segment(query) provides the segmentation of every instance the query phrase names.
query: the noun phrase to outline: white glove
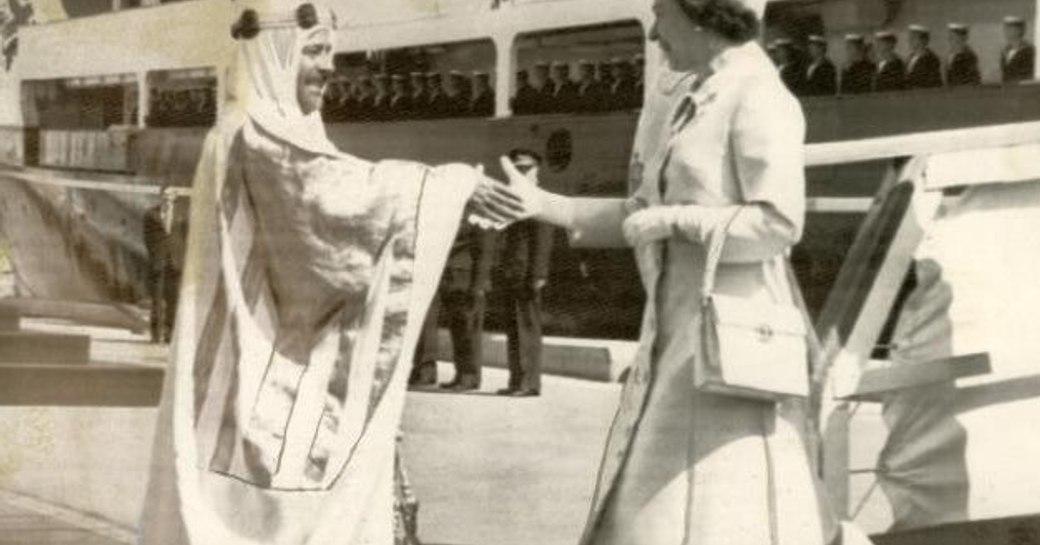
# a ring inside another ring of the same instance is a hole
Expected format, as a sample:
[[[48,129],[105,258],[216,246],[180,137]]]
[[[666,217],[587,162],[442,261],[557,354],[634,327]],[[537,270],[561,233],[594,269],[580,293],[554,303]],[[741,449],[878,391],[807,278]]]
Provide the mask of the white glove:
[[[634,247],[663,240],[672,236],[682,208],[678,206],[657,206],[639,210],[629,215],[624,222],[622,227],[624,236],[628,243]]]

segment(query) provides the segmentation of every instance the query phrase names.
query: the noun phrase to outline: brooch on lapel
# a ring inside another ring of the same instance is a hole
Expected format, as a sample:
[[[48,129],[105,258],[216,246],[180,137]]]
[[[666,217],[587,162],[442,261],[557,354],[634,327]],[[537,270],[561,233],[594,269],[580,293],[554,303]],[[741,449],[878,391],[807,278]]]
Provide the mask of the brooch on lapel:
[[[717,94],[715,90],[710,88],[704,84],[707,80],[698,79],[689,91],[684,94],[674,114],[671,125],[673,134],[677,133],[699,116],[703,115],[705,110],[715,99]]]

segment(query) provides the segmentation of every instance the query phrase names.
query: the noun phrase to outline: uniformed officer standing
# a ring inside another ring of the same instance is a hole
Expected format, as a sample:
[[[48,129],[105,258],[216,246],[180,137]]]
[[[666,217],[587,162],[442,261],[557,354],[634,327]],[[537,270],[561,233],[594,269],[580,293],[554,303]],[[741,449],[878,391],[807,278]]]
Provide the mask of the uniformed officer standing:
[[[875,33],[875,37],[878,56],[878,63],[874,79],[874,92],[900,91],[906,89],[906,68],[904,62],[898,55],[895,50],[897,43],[897,37],[893,32],[886,30]]]
[[[553,112],[574,112],[576,108],[577,94],[577,85],[571,80],[570,67],[569,63],[559,61],[552,64],[552,85],[553,89],[552,98],[550,109]]]
[[[463,117],[468,115],[471,97],[471,84],[468,84],[464,75],[459,70],[452,70],[449,74],[445,91],[449,117]]]
[[[635,101],[635,79],[632,74],[633,70],[632,66],[629,62],[622,58],[615,58],[611,60],[612,72],[612,84],[608,91],[608,109],[613,110],[620,110],[629,109]]]
[[[600,84],[605,94],[613,83],[612,66],[610,60],[602,60],[597,63],[596,79]]]
[[[803,94],[805,69],[798,58],[792,40],[785,38],[775,40],[777,67],[781,78],[785,85],[792,94],[799,96]]]
[[[548,62],[539,62],[534,65],[533,80],[533,85],[538,94],[534,106],[532,113],[547,113],[552,111],[553,96],[554,88],[550,75],[550,68]]]
[[[443,86],[442,77],[440,73],[431,71],[426,73],[425,77],[427,89],[427,101],[424,109],[426,117],[434,119],[446,117],[449,112],[449,106],[447,97],[444,93]]]
[[[410,117],[413,109],[410,95],[407,88],[404,76],[400,74],[393,74],[391,77],[391,92],[387,108],[388,113],[387,118],[391,120],[402,120]]]
[[[427,95],[427,89],[424,74],[416,71],[409,74],[409,85],[411,92],[410,100],[412,108],[411,113],[411,118],[421,119],[426,117]]]
[[[372,78],[374,85],[374,93],[372,98],[369,119],[375,121],[382,121],[389,118],[389,101],[388,78],[385,73],[377,73]]]
[[[1023,18],[1015,16],[1009,16],[1004,19],[1004,28],[1006,45],[1001,54],[1002,82],[1009,83],[1031,80],[1035,78],[1035,47],[1025,39],[1026,24]]]
[[[371,77],[367,74],[363,74],[358,77],[356,85],[357,90],[355,97],[356,109],[352,117],[352,119],[364,122],[372,120],[372,112],[374,111],[375,93]]]
[[[186,230],[181,222],[176,222],[174,205],[176,197],[168,187],[164,186],[159,190],[160,203],[146,211],[143,220],[144,241],[149,260],[149,290],[151,301],[150,326],[152,342],[165,343],[170,341],[175,320],[183,250],[183,244],[186,238]]]
[[[873,80],[876,69],[875,65],[867,58],[865,41],[862,35],[856,34],[850,34],[845,36],[846,52],[846,63],[842,71],[840,85],[840,93],[844,95],[870,93],[873,87]]]
[[[835,65],[827,56],[827,41],[824,37],[817,35],[810,35],[808,41],[808,50],[810,61],[806,70],[804,91],[807,96],[834,96],[837,92],[837,71]]]
[[[490,272],[493,261],[496,238],[492,231],[484,230],[464,221],[461,226],[448,258],[441,285],[441,304],[447,316],[452,342],[456,374],[452,381],[441,384],[442,388],[457,391],[473,390],[481,387],[482,341],[487,292],[490,287]]]
[[[969,26],[958,23],[949,23],[948,28],[948,34],[950,53],[947,66],[946,81],[949,87],[978,85],[982,82],[977,55],[968,44],[969,34]]]
[[[495,97],[490,82],[489,74],[485,72],[473,72],[472,87],[472,96],[469,108],[469,115],[476,117],[489,117],[494,115],[495,107]]]
[[[575,103],[576,111],[583,112],[594,112],[606,109],[606,92],[603,85],[595,79],[595,64],[586,60],[579,61],[579,80],[577,86]]]
[[[644,98],[646,70],[645,69],[645,57],[641,54],[637,54],[633,56],[633,66],[635,82],[633,100],[630,107],[634,109],[642,107]]]
[[[910,25],[908,29],[911,54],[907,62],[907,75],[906,82],[909,89],[937,88],[943,86],[941,60],[929,47],[930,39],[930,30],[921,25]]]
[[[538,97],[538,92],[530,83],[528,72],[525,70],[519,70],[516,74],[516,92],[512,100],[511,106],[512,112],[516,115],[524,115],[536,112]]]
[[[524,397],[540,395],[541,385],[540,381],[542,352],[542,291],[547,283],[554,231],[552,226],[531,220],[526,220],[511,225],[500,236],[503,240],[501,255],[495,283],[502,291],[506,316],[507,350],[509,369],[508,387],[497,392],[501,395]],[[509,152],[509,158],[520,172],[537,181],[541,157],[531,150],[517,149]]]

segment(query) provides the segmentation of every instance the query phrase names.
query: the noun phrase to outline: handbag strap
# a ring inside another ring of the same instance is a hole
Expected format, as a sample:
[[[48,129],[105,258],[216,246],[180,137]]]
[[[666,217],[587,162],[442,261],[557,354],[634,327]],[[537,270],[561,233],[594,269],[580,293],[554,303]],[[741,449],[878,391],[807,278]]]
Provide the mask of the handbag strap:
[[[717,272],[721,259],[724,244],[730,230],[738,215],[744,210],[744,206],[742,205],[736,208],[726,220],[716,225],[709,235],[705,268],[701,288],[701,297],[707,297],[713,293],[715,286]]]

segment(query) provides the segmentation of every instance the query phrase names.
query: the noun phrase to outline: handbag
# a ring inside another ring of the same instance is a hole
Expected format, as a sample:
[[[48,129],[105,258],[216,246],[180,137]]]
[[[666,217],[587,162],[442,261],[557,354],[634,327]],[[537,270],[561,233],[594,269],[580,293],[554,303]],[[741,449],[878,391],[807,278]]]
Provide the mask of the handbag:
[[[709,235],[704,277],[702,285],[700,357],[696,358],[694,369],[694,385],[702,391],[745,398],[776,401],[788,397],[806,397],[809,392],[808,359],[808,330],[801,308],[789,303],[764,301],[714,292],[717,271],[726,237],[732,224],[743,208],[742,206],[723,224]],[[779,255],[770,262],[782,267],[784,255]]]

